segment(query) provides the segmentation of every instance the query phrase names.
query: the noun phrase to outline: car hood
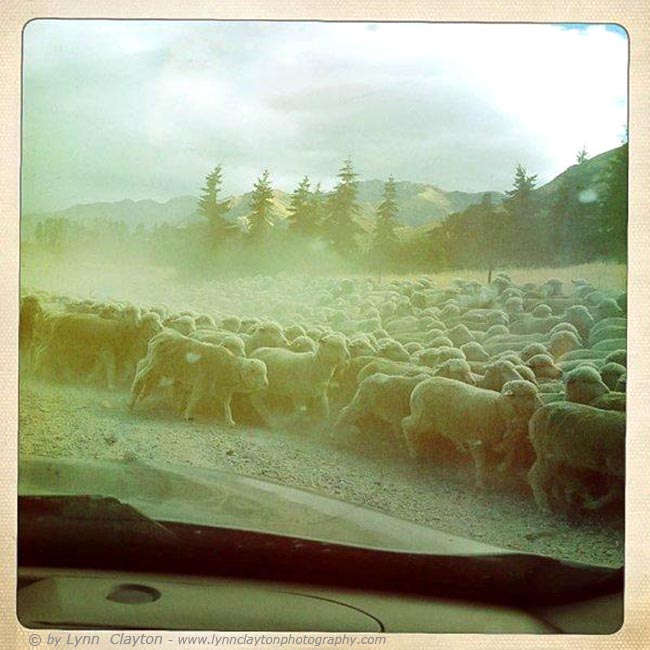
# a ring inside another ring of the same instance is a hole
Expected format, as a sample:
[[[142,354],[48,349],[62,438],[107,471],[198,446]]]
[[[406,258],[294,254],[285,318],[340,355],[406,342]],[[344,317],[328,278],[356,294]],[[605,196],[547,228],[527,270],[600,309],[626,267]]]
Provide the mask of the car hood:
[[[372,548],[442,555],[464,556],[516,554],[515,551],[474,541],[311,492],[215,469],[136,462],[113,462],[30,456],[20,458],[18,494],[22,496],[35,495],[91,495],[115,498],[155,520],[215,527],[221,527],[284,535]]]

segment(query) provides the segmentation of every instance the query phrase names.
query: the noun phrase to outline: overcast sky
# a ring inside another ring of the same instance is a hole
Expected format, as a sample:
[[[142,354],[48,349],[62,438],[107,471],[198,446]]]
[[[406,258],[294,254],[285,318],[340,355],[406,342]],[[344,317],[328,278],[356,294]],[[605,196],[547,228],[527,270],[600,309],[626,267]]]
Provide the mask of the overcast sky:
[[[502,191],[511,187],[515,163],[522,162],[543,184],[572,164],[584,144],[591,156],[619,145],[625,131],[627,106],[627,37],[621,29],[610,26],[374,24],[221,22],[91,21],[38,20],[26,26],[24,38],[23,143],[23,198],[25,211],[59,209],[81,202],[151,198],[162,201],[181,194],[197,194],[207,173],[219,162],[223,165],[225,194],[247,192],[265,167],[271,171],[274,186],[290,191],[305,174],[330,188],[344,158],[350,155],[362,179],[387,177],[432,183],[446,190]]]

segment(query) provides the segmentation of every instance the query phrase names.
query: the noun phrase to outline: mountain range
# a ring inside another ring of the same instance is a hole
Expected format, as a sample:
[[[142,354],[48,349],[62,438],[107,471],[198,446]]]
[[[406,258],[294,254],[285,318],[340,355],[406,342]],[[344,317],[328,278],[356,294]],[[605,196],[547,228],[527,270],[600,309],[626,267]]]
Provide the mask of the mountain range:
[[[128,199],[115,202],[101,202],[75,205],[62,211],[25,214],[22,221],[23,229],[28,229],[45,218],[62,217],[73,221],[100,220],[121,221],[135,227],[140,225],[150,228],[165,222],[178,225],[188,224],[204,218],[197,212],[197,196],[177,196],[163,203],[149,199],[135,201]],[[434,226],[448,215],[462,210],[481,201],[486,192],[472,193],[457,191],[445,191],[432,184],[397,181],[396,186],[399,212],[396,219],[407,229],[428,229]],[[577,192],[589,191],[598,196],[602,175],[617,148],[594,157],[579,165],[573,165],[548,183],[533,191],[539,201],[549,204],[555,200],[561,186]],[[385,182],[378,180],[359,181],[357,198],[360,206],[359,223],[366,230],[371,230],[376,216],[376,209],[382,200]],[[234,222],[249,214],[251,193],[230,197],[231,206],[226,218]],[[275,222],[279,223],[286,218],[290,201],[290,194],[276,188],[273,193],[273,209]],[[503,200],[504,194],[493,191],[489,193],[495,206]]]

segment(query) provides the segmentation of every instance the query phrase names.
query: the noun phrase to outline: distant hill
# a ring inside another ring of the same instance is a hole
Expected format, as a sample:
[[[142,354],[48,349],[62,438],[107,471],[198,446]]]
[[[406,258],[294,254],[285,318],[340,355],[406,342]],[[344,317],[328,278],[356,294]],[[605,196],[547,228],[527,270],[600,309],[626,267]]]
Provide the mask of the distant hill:
[[[573,197],[584,196],[583,200],[591,201],[600,200],[604,188],[603,175],[622,146],[593,157],[580,164],[572,165],[548,183],[534,190],[533,195],[541,207],[549,207],[556,200],[561,188],[564,187]]]
[[[75,205],[63,211],[23,215],[23,229],[26,233],[39,221],[49,217],[63,217],[77,221],[101,219],[126,222],[133,227],[141,224],[148,228],[167,222],[181,225],[197,221],[203,218],[197,211],[197,198],[190,196],[179,196],[162,203],[149,199],[136,201],[128,200]],[[396,185],[399,222],[404,226],[403,232],[416,237],[426,234],[439,225],[440,221],[450,214],[462,211],[469,206],[481,202],[484,193],[470,193],[458,191],[445,191],[432,184],[398,181]],[[597,200],[603,191],[602,175],[618,148],[596,156],[579,165],[573,165],[546,184],[536,189],[533,193],[541,208],[550,207],[557,199],[561,186],[565,187],[574,196],[582,196],[587,200]],[[361,209],[358,220],[363,229],[367,231],[372,229],[376,216],[376,209],[382,200],[384,181],[374,179],[358,182],[358,200]],[[231,197],[231,208],[225,217],[234,222],[250,213],[251,192]],[[280,223],[286,218],[290,201],[290,193],[277,189],[273,193],[273,209],[276,223]],[[494,206],[500,204],[504,197],[503,193],[490,192]]]
[[[23,214],[23,226],[27,228],[46,218],[63,217],[74,221],[97,220],[123,221],[133,227],[141,224],[149,228],[165,222],[183,224],[203,219],[197,211],[197,197],[179,196],[164,202],[158,202],[150,199],[135,201],[129,199],[116,202],[102,202],[76,205],[61,211]],[[396,183],[399,210],[398,219],[403,226],[414,227],[444,218],[448,214],[461,210],[481,200],[483,193],[448,192],[429,184],[400,181]],[[361,209],[358,221],[365,230],[371,228],[376,216],[376,209],[383,197],[384,182],[379,180],[369,180],[358,183],[358,200]],[[226,215],[227,219],[234,222],[250,213],[251,192],[231,197],[231,209]],[[275,189],[273,197],[273,208],[276,224],[286,218],[290,201],[290,193]],[[503,195],[496,192],[490,192],[495,203],[499,203]]]

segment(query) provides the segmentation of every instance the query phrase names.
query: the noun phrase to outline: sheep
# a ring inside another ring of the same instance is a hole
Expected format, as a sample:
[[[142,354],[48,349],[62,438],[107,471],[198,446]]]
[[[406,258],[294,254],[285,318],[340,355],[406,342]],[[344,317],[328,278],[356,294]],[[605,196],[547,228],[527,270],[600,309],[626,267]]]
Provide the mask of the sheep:
[[[526,365],[532,369],[538,379],[556,379],[562,376],[562,371],[554,362],[551,356],[544,354],[538,354],[529,359]]]
[[[619,317],[623,314],[623,312],[614,298],[605,298],[596,305],[595,310],[596,322],[606,318]]]
[[[611,362],[604,365],[600,370],[601,379],[606,386],[611,390],[618,390],[616,387],[621,376],[623,376],[626,372],[625,366],[614,362]]]
[[[532,316],[536,318],[546,318],[551,316],[553,312],[550,306],[544,303],[536,305],[532,312]]]
[[[528,481],[537,505],[541,510],[550,512],[559,500],[563,509],[580,502],[585,509],[597,510],[617,500],[622,496],[625,471],[625,415],[617,412],[600,410],[586,405],[564,402],[557,402],[543,406],[532,416],[529,426],[529,438],[535,452],[535,460],[528,474]],[[549,496],[549,491],[556,496],[555,504]]]
[[[322,415],[326,420],[329,416],[329,403],[327,393],[328,387],[336,368],[350,359],[345,337],[340,334],[329,334],[320,339],[316,352],[297,353],[281,348],[260,348],[254,351],[251,357],[262,361],[266,364],[268,376],[268,387],[251,395],[251,401],[256,411],[268,425],[273,418],[265,402],[266,395],[276,395],[289,397],[296,408],[308,399],[319,406]]]
[[[591,330],[589,338],[589,345],[593,347],[596,344],[606,340],[615,339],[626,339],[627,335],[627,325],[615,325],[596,329],[595,327]]]
[[[509,467],[522,431],[527,429],[529,419],[541,404],[536,386],[524,380],[507,382],[499,393],[493,392],[441,377],[435,377],[419,383],[412,392],[410,402],[410,415],[404,418],[402,425],[408,449],[413,457],[417,456],[422,436],[428,435],[441,436],[450,440],[463,452],[467,446],[474,459],[476,487],[483,487],[485,457],[486,451],[503,451],[508,444],[503,467]]]
[[[369,356],[375,354],[377,350],[377,347],[370,335],[360,335],[352,338],[348,341],[348,347],[351,357]]]
[[[249,355],[258,348],[277,347],[286,347],[288,343],[281,327],[275,323],[262,323],[255,326],[251,334],[245,338],[245,343],[246,353]]]
[[[534,384],[538,384],[536,375],[534,371],[529,367],[525,365],[521,364],[515,364],[515,369],[521,377],[523,379],[529,381]]]
[[[211,343],[215,345],[221,345],[237,356],[242,357],[246,357],[245,346],[241,337],[226,330],[214,330],[198,329],[189,336],[192,338],[207,343]]]
[[[260,390],[268,386],[266,367],[262,361],[238,357],[222,346],[198,341],[173,330],[165,330],[150,341],[146,358],[140,363],[132,387],[128,407],[132,409],[155,390],[164,379],[191,390],[184,411],[185,420],[193,420],[196,407],[201,401],[209,397],[221,402],[225,424],[235,426],[231,411],[231,402],[233,394],[238,392],[247,393]]]
[[[89,380],[103,373],[109,390],[115,390],[117,380],[130,378],[137,362],[150,339],[162,330],[162,326],[156,314],[146,314],[141,320],[135,320],[127,316],[118,320],[106,319],[94,314],[65,313],[51,317],[47,322],[47,332],[34,357],[34,372],[42,371],[47,365],[54,372],[87,374]]]
[[[434,376],[457,380],[472,385],[476,385],[476,380],[468,363],[461,359],[449,359],[436,368],[434,370]]]
[[[483,389],[497,392],[501,391],[503,386],[508,382],[522,379],[521,375],[516,371],[515,366],[512,362],[505,360],[500,360],[492,363],[485,368],[485,374],[479,381],[477,385]]]
[[[420,343],[415,341],[404,343],[404,347],[409,354],[412,355],[423,350],[424,346]]]
[[[611,363],[609,362],[619,363],[620,365],[627,366],[627,354],[625,349],[621,349],[608,353],[605,357],[605,363]]]
[[[484,362],[489,360],[489,356],[488,354],[481,344],[475,341],[470,341],[461,346],[460,348],[468,361]]]
[[[342,429],[348,425],[357,426],[372,416],[388,424],[396,436],[402,437],[401,421],[410,413],[410,399],[413,389],[422,381],[431,375],[425,374],[419,374],[411,376],[391,375],[376,373],[365,378],[360,384],[352,400],[341,412],[335,425],[335,429]]]
[[[572,371],[567,375],[566,389],[567,401],[575,403],[587,404],[593,407],[608,410],[625,411],[626,402],[624,393],[611,392],[607,385],[603,381],[597,370],[588,366],[583,366]]]
[[[283,332],[285,337],[288,341],[292,341],[300,336],[306,336],[306,332],[304,328],[300,325],[296,324],[291,324],[283,328]]]
[[[197,329],[216,329],[217,327],[215,321],[213,317],[207,314],[200,314],[195,317],[194,321]]]
[[[459,347],[467,343],[475,340],[475,338],[469,330],[464,324],[459,324],[447,331],[447,336],[452,342],[455,347]]]
[[[306,336],[299,336],[294,339],[287,345],[287,349],[297,352],[315,352],[317,347],[315,342],[310,337]]]
[[[496,324],[498,325],[493,325],[489,327],[485,333],[485,339],[486,341],[498,336],[509,335],[509,330],[506,325]]]
[[[377,355],[380,357],[395,361],[409,361],[410,355],[402,344],[392,339],[387,339],[378,343]]]
[[[594,319],[587,309],[584,305],[573,305],[567,309],[561,322],[567,322],[575,326],[583,341],[587,341],[589,336],[590,329],[594,324]]]
[[[568,353],[582,347],[581,344],[576,335],[569,331],[558,331],[551,335],[550,341],[548,347],[550,354],[557,359],[561,358]]]
[[[523,348],[520,352],[521,361],[526,362],[535,355],[547,353],[547,349],[545,345],[541,343],[530,343]]]
[[[547,334],[556,325],[564,320],[559,316],[536,317],[531,314],[525,314],[522,318],[514,322],[510,327],[510,333],[524,335],[528,334]]]
[[[27,295],[21,299],[20,303],[19,322],[19,350],[24,362],[29,366],[31,354],[35,336],[35,332],[44,314],[42,307],[38,298],[32,295]]]
[[[222,329],[228,330],[234,333],[239,333],[241,326],[241,320],[238,316],[231,315],[223,318],[219,324],[219,327]]]
[[[621,350],[625,350],[627,346],[627,340],[624,338],[618,338],[614,339],[610,339],[602,340],[592,346],[593,351],[608,351],[606,352]]]
[[[428,373],[433,375],[433,368],[412,363],[406,362],[399,362],[386,359],[375,359],[360,368],[357,375],[357,382],[360,383],[365,379],[373,374],[378,373],[393,375],[411,376],[417,374]]]
[[[197,329],[194,319],[189,314],[176,317],[169,318],[163,323],[167,327],[173,329],[186,336],[188,336]]]
[[[448,337],[444,336],[439,336],[434,338],[427,341],[425,338],[426,345],[433,348],[442,348],[444,347],[453,348],[454,346],[453,342]]]

